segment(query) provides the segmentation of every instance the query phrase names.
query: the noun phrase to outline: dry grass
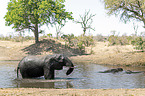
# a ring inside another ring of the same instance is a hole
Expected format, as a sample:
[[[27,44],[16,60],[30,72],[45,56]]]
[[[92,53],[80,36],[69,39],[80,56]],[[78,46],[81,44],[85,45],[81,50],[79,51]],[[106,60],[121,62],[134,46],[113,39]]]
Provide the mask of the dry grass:
[[[73,61],[78,63],[79,62],[89,63],[104,64],[116,65],[135,66],[145,66],[145,52],[140,52],[136,50],[135,51],[132,45],[127,45],[123,46],[119,45],[115,46],[108,46],[108,42],[97,42],[95,46],[95,47],[92,48],[93,52],[95,53],[91,55],[87,55],[77,56],[71,57],[71,58]],[[88,54],[90,49],[91,48],[88,48]]]

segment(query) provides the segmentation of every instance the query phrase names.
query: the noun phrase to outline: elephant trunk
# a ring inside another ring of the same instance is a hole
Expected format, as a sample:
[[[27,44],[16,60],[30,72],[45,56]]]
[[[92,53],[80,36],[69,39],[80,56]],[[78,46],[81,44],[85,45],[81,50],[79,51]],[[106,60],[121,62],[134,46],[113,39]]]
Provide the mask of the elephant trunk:
[[[66,67],[70,67],[69,68],[66,73],[66,75],[68,75],[72,73],[74,69],[74,66],[72,62],[67,58]]]

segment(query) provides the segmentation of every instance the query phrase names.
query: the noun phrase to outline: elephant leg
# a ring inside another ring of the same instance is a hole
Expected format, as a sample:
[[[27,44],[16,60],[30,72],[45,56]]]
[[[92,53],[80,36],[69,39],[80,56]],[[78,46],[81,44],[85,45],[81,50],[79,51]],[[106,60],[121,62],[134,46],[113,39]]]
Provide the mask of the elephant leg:
[[[25,72],[21,72],[22,78],[29,78],[28,74]]]
[[[54,79],[54,69],[45,68],[44,71],[44,78],[47,79]]]

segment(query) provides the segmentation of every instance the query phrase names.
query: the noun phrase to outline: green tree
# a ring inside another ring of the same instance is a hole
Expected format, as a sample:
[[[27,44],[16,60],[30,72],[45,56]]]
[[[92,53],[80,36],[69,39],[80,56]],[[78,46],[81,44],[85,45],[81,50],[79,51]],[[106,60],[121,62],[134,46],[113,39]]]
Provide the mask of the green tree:
[[[134,19],[140,21],[142,21],[144,24],[145,27],[145,0],[103,0],[105,4],[105,8],[108,10],[108,14],[110,15],[115,14],[117,16],[119,15],[121,20],[123,20],[126,24],[126,22],[131,20]]]
[[[96,15],[90,14],[89,15],[90,11],[86,12],[85,12],[84,16],[81,16],[80,14],[80,19],[82,20],[77,20],[76,23],[80,23],[83,29],[83,33],[84,31],[83,36],[85,36],[86,32],[86,30],[91,29],[95,31],[94,27],[93,29],[92,27],[93,19],[92,18]]]
[[[39,41],[39,32],[43,31],[38,29],[43,25],[47,25],[48,27],[49,23],[51,25],[58,23],[63,25],[66,20],[67,19],[71,20],[73,19],[71,15],[73,14],[70,12],[66,12],[65,8],[64,10],[65,5],[63,4],[64,2],[64,0],[10,0],[10,2],[8,4],[8,9],[7,7],[8,12],[6,14],[4,18],[5,18],[6,24],[8,26],[12,25],[12,28],[16,29],[16,31],[22,31],[27,29],[32,31],[34,33],[35,39],[35,43],[38,43]]]

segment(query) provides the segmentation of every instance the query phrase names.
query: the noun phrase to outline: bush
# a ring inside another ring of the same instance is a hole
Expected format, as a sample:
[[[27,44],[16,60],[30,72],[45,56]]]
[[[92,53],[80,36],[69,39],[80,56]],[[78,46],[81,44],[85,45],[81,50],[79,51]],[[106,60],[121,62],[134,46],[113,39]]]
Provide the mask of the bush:
[[[109,45],[129,45],[131,40],[131,37],[127,36],[117,36],[111,35],[110,37],[109,35],[108,42],[109,40]]]
[[[135,35],[131,36],[119,36],[121,37],[112,35],[110,37],[109,35],[108,42],[109,40],[109,45],[127,45],[131,44],[136,47],[135,48],[135,49],[144,51],[145,47],[145,38],[144,38],[141,36],[137,37],[139,36],[133,36]]]
[[[79,51],[82,55],[83,54],[85,53],[85,49],[86,45],[87,47],[94,44],[93,36],[82,36],[82,35],[77,37],[75,36],[73,35],[75,34],[70,34],[66,35],[62,35],[61,38],[62,38],[66,41],[65,42],[66,47],[73,47],[79,49]]]
[[[139,36],[141,37],[136,37],[134,41],[133,39],[132,43],[131,41],[132,45],[136,46],[135,49],[139,50],[144,51],[145,47],[145,40],[144,42],[143,37]]]

